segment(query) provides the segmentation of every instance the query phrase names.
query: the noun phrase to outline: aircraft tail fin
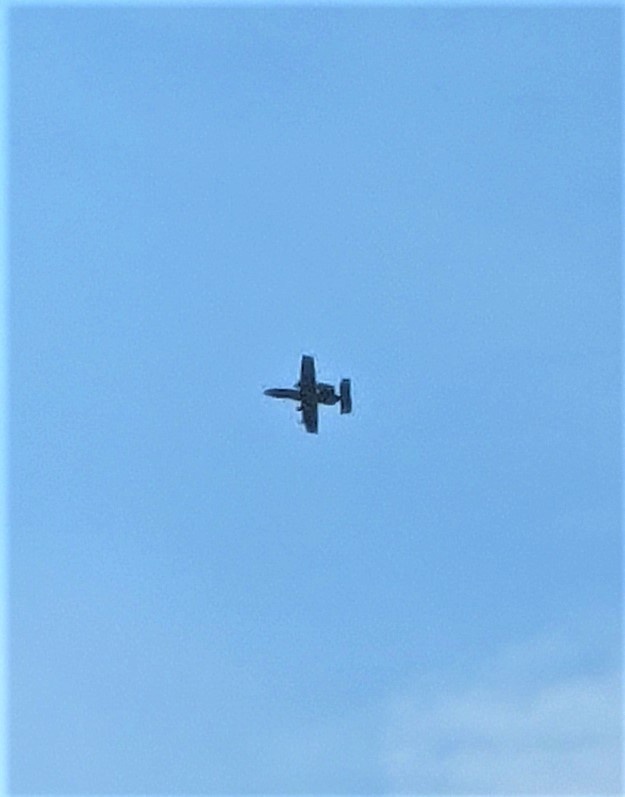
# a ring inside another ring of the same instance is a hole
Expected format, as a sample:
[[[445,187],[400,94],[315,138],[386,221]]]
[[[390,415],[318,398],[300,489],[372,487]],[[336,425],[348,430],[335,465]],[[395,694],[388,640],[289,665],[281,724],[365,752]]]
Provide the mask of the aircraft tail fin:
[[[352,409],[351,386],[351,379],[342,379],[340,383],[340,410],[341,414],[351,413]]]

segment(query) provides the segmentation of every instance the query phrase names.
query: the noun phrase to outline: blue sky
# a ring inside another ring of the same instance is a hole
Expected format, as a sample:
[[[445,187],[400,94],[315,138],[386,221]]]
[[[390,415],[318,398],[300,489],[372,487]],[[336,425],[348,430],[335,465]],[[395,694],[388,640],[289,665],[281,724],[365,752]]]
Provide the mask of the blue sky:
[[[10,770],[12,790],[24,793],[607,793],[619,790],[621,625],[621,133],[620,12],[614,8],[58,8],[13,9],[10,22]],[[292,405],[263,397],[263,388],[293,384],[302,352],[314,354],[321,379],[353,379],[354,414],[323,409],[318,437],[303,433]]]

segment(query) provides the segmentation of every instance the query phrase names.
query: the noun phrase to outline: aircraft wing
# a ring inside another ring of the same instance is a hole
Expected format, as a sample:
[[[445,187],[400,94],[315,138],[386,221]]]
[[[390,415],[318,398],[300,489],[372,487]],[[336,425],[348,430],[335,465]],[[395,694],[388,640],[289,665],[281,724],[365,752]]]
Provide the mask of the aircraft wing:
[[[300,389],[303,391],[310,391],[314,392],[316,388],[316,382],[314,358],[308,355],[303,355],[301,360],[300,383]]]
[[[303,355],[301,362],[300,380],[299,384],[303,421],[307,432],[317,433],[318,429],[318,409],[316,380],[314,358],[309,355]]]
[[[318,407],[316,402],[310,403],[303,401],[302,404],[302,411],[303,421],[307,432],[316,434],[318,431]]]

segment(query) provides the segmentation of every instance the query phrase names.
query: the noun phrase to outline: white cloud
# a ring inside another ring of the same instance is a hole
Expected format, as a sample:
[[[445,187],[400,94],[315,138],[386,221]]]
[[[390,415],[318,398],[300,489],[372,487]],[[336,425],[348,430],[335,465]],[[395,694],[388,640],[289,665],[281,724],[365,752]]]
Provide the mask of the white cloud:
[[[584,666],[583,642],[568,630],[514,644],[491,657],[473,683],[451,688],[421,680],[393,696],[388,709],[383,758],[389,777],[389,791],[417,793],[474,794],[622,794],[622,681],[618,667],[601,670],[594,665],[589,674],[578,674]],[[575,659],[580,665],[575,673]]]

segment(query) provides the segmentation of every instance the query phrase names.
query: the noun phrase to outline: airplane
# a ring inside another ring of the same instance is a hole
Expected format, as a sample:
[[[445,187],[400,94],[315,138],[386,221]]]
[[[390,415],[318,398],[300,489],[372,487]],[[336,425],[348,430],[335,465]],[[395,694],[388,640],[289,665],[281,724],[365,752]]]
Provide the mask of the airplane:
[[[300,379],[295,385],[295,389],[283,388],[274,388],[265,390],[264,394],[271,397],[285,399],[291,399],[299,402],[298,411],[302,412],[304,426],[309,433],[318,433],[318,405],[333,405],[339,402],[341,415],[352,412],[351,387],[351,379],[341,379],[338,396],[334,391],[334,387],[330,384],[316,381],[314,357],[307,355],[303,355],[301,360]]]

